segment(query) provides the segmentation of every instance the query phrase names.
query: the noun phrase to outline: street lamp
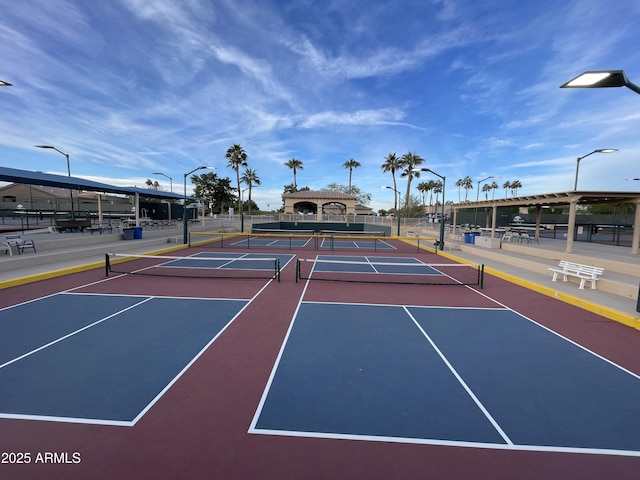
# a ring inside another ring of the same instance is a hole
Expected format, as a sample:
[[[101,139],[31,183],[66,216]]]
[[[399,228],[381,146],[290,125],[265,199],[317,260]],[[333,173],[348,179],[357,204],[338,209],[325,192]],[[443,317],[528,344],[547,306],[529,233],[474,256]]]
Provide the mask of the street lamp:
[[[173,193],[172,186],[172,178],[163,173],[159,172],[155,172],[152,174],[156,175],[160,175],[165,177],[169,179],[170,183],[170,189],[171,193]]]
[[[399,209],[396,209],[397,225],[397,236],[400,237],[400,218]],[[388,189],[392,190],[398,195],[397,200],[398,200],[397,205],[399,205],[400,201],[400,192],[394,188],[389,186],[383,186],[380,188],[384,189]]]
[[[167,201],[168,207],[168,219],[170,223],[172,219],[172,208],[173,202],[171,201]],[[163,173],[159,172],[155,172],[152,174],[156,175],[160,175],[165,177],[169,179],[170,183],[170,192],[173,193],[172,184],[172,178]]]
[[[588,71],[583,73],[577,77],[560,86],[560,88],[594,88],[617,87],[626,87],[638,94],[640,94],[640,87],[629,81],[623,70],[609,70],[607,71]]]
[[[53,146],[47,145],[35,145],[36,148],[48,149],[52,149],[65,156],[67,162],[68,176],[71,177],[69,155],[63,152],[57,148]],[[72,220],[75,220],[75,216],[73,204],[73,191],[70,187],[69,192],[70,192],[71,212]]]
[[[212,166],[200,166],[184,174],[184,191],[183,202],[184,200],[183,209],[183,243],[188,245],[188,229],[187,206],[187,194],[186,185],[187,177],[191,174],[199,170],[204,169],[216,169]]]
[[[485,181],[492,178],[502,178],[499,176],[489,176],[477,182],[477,197],[476,202],[480,201],[479,200],[480,184]],[[474,224],[477,225],[477,216],[478,210],[476,205],[475,212],[475,217]]]
[[[417,172],[422,171],[431,173],[435,175],[441,179],[443,183],[442,192],[442,210],[440,222],[440,234],[439,245],[440,251],[444,249],[445,212],[445,195],[446,181],[446,177],[439,174],[430,169],[426,168],[415,168],[411,171]]]
[[[617,151],[617,149],[598,149],[591,152],[586,155],[577,158],[577,162],[576,169],[574,187],[574,191],[577,191],[578,178],[579,168],[580,161],[584,158],[585,158],[595,153],[612,153]]]

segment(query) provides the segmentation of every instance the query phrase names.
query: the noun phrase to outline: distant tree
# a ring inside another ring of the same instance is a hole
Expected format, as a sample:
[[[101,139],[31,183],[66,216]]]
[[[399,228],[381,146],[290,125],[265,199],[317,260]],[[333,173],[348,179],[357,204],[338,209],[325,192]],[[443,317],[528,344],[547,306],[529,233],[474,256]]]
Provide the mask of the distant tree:
[[[297,189],[297,182],[296,178],[298,169],[299,170],[303,170],[303,162],[297,159],[293,158],[283,164],[293,171],[294,182],[293,183],[294,189]]]
[[[455,186],[458,187],[459,204],[461,201],[461,189],[463,186],[463,179],[461,178],[456,181]]]
[[[402,168],[402,160],[397,157],[395,153],[389,153],[385,159],[385,161],[382,165],[382,169],[384,173],[390,172],[392,176],[393,184],[393,189],[397,191],[397,187],[395,173]],[[394,207],[397,211],[398,206],[397,203],[397,196],[394,192]]]
[[[492,184],[488,183],[485,183],[482,188],[482,192],[485,193],[485,200],[488,200],[488,193],[493,190],[493,188]]]
[[[353,159],[350,159],[343,164],[343,167],[349,170],[349,191],[346,193],[351,193],[352,181],[352,173],[354,168],[358,168],[362,165],[357,161]]]
[[[508,195],[508,191],[511,187],[511,182],[507,180],[503,183],[502,187],[505,191],[505,197],[506,199]]]
[[[496,191],[499,187],[498,183],[496,181],[492,181],[491,185],[492,193],[492,199],[496,198],[495,197],[495,189]]]
[[[522,185],[520,181],[516,179],[512,182],[511,183],[510,187],[512,191],[512,195],[515,196],[517,196],[517,192],[519,188],[522,188]]]
[[[416,189],[420,192],[421,196],[422,205],[424,206],[426,203],[425,198],[426,194],[430,189],[428,185],[428,183],[423,181],[419,183],[416,187]]]
[[[158,181],[154,181],[150,179],[147,179],[145,183],[148,189],[159,190],[161,190],[161,187]]]
[[[438,199],[438,195],[441,193],[443,193],[443,185],[441,180],[437,180],[439,181],[435,181],[435,184],[433,190],[436,195],[435,204],[437,205],[439,204]]]
[[[421,203],[419,196],[415,195],[411,195],[408,203],[400,211],[400,216],[406,218],[417,218],[421,217],[424,213],[424,208]]]
[[[222,213],[225,205],[232,205],[235,200],[234,190],[231,186],[231,180],[228,178],[219,178],[213,171],[199,175],[191,175],[191,183],[195,185],[194,191],[194,195],[198,198],[202,199],[207,209],[209,205],[213,205],[213,212]]]
[[[356,196],[356,203],[363,205],[368,205],[371,200],[371,193],[362,192],[356,185],[347,186],[335,183],[332,183],[320,190],[327,191],[331,191],[340,192]]]
[[[247,154],[240,144],[235,144],[227,149],[225,156],[228,160],[227,166],[233,169],[236,174],[238,202],[238,212],[241,212],[241,197],[240,174],[240,167],[247,167]]]
[[[261,182],[260,179],[257,175],[256,171],[250,168],[246,168],[240,180],[248,187],[248,195],[249,215],[251,215],[251,209],[252,199],[251,201],[252,193],[252,189],[254,185],[260,186]]]
[[[410,190],[412,179],[420,177],[420,172],[413,172],[412,170],[420,165],[424,163],[424,159],[417,154],[416,153],[408,152],[401,157],[403,173],[400,175],[407,178],[407,187],[405,201],[405,209],[409,208],[410,194]]]
[[[465,190],[465,202],[469,201],[468,200],[468,194],[469,190],[473,189],[473,181],[470,176],[466,176],[460,181],[462,182],[462,186]]]

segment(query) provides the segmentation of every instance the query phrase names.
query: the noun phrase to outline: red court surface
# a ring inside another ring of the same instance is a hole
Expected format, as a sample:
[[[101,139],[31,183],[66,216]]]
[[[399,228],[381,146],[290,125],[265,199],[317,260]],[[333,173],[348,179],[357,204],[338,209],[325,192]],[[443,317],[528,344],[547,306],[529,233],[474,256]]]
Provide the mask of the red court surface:
[[[393,478],[486,479],[638,479],[640,456],[464,447],[403,442],[254,434],[248,432],[293,319],[301,301],[487,308],[508,308],[560,334],[639,376],[640,372],[640,332],[581,309],[487,275],[482,290],[475,286],[423,286],[295,281],[295,262],[291,261],[282,269],[280,282],[257,279],[128,277],[106,277],[103,268],[0,290],[0,309],[62,291],[90,293],[236,299],[251,301],[242,312],[133,426],[116,426],[58,421],[0,418],[0,478],[129,479],[153,478],[228,479],[388,479]],[[400,244],[395,252],[330,252],[334,255],[352,255],[414,257],[426,263],[448,263],[447,259]],[[297,258],[312,258],[321,253],[312,249],[250,248],[252,252],[292,254]],[[185,255],[222,250],[196,247],[180,252]],[[65,316],[65,312],[49,312],[52,323]],[[224,248],[225,252],[247,253],[242,249]]]

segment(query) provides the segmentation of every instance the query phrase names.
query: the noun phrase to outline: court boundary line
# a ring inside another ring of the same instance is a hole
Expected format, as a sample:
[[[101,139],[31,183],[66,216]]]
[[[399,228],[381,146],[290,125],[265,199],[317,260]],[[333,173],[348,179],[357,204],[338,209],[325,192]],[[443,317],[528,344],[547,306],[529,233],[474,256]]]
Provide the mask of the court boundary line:
[[[133,427],[162,397],[227,329],[244,311],[275,279],[270,279],[250,300],[234,299],[228,299],[198,298],[186,297],[187,300],[227,300],[244,302],[243,306],[203,348],[199,351],[195,355],[139,413],[130,421],[125,421],[71,417],[59,417],[44,415],[12,414],[0,413],[0,418],[13,419],[47,421],[63,423],[71,423],[93,425],[120,426]],[[146,299],[78,330],[45,345],[39,347],[30,352],[0,366],[2,368],[7,365],[65,339],[70,336],[80,332],[119,314],[127,310],[134,308],[155,298],[165,298],[160,296],[147,296]],[[65,291],[56,294],[81,295],[94,295],[90,293],[72,293]],[[185,297],[175,297],[179,299],[185,299]]]
[[[251,422],[247,433],[260,435],[343,440],[368,441],[391,443],[428,445],[437,446],[449,446],[463,448],[479,448],[491,450],[502,450],[532,452],[567,453],[586,455],[592,455],[640,457],[640,451],[609,449],[552,446],[516,444],[512,442],[503,444],[497,443],[460,441],[415,438],[411,437],[400,437],[350,434],[342,433],[310,432],[291,430],[261,429],[256,427],[273,382],[298,314],[300,307],[303,303],[324,304],[338,304],[371,306],[389,306],[401,308],[407,313],[410,319],[427,339],[440,357],[439,351],[432,343],[410,313],[406,311],[407,307],[414,308],[435,308],[427,306],[418,306],[371,304],[309,301],[302,300],[310,281],[307,281],[304,288],[279,351]],[[494,309],[500,311],[509,311],[575,345],[604,361],[639,379],[638,375],[584,347],[520,313],[493,300],[504,308]],[[502,429],[490,420],[498,432],[502,437]],[[474,307],[434,307],[438,308],[455,308],[475,309]],[[495,310],[491,308],[481,308],[488,310]],[[482,294],[490,300],[492,298]]]

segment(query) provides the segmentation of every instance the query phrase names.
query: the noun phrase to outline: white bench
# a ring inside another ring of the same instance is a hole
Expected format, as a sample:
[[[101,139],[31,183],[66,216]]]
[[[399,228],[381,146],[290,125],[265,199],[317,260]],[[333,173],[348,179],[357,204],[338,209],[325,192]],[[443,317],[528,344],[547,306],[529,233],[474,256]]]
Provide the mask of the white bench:
[[[23,253],[25,249],[32,249],[36,254],[36,249],[33,240],[26,240],[22,238],[21,234],[13,233],[5,234],[5,244],[11,247],[16,247],[19,254]]]
[[[603,274],[604,269],[599,267],[584,265],[566,261],[560,261],[558,267],[550,268],[547,269],[553,272],[553,276],[552,281],[556,281],[559,274],[563,276],[563,281],[567,281],[569,275],[580,279],[579,289],[584,289],[585,283],[587,281],[591,282],[591,288],[596,290],[596,282],[599,276]]]

